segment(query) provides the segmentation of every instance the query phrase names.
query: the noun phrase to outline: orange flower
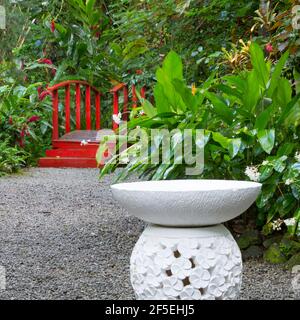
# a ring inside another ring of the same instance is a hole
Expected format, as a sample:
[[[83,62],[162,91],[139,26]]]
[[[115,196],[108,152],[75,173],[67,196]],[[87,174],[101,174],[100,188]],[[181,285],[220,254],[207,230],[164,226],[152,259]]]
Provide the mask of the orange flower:
[[[197,89],[194,83],[192,85],[191,91],[192,89],[192,94],[195,95],[197,91]]]

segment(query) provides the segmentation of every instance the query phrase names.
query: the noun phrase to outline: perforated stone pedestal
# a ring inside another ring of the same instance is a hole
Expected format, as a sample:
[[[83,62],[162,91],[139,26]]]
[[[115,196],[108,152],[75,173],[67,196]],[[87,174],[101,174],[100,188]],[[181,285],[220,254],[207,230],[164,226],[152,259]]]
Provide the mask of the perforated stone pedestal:
[[[240,292],[242,273],[242,262],[240,250],[229,231],[222,225],[197,228],[174,228],[149,225],[143,233],[136,244],[132,253],[130,269],[131,273],[131,280],[137,299],[144,300],[178,299],[183,300],[211,300],[236,299]]]
[[[111,187],[114,198],[127,209],[130,214],[150,223],[139,239],[133,251],[131,258],[131,280],[137,299],[178,299],[182,300],[189,299],[203,300],[208,299],[234,299],[238,296],[241,285],[242,261],[239,249],[235,241],[227,229],[221,224],[236,217],[248,209],[260,193],[261,184],[247,181],[219,180],[196,180],[147,181],[116,184]]]

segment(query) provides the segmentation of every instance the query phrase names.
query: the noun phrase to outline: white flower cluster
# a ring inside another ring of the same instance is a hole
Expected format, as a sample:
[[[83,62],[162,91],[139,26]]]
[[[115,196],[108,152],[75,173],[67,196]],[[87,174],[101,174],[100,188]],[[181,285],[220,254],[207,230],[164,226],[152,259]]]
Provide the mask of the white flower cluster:
[[[287,179],[285,182],[286,185],[290,185],[295,182],[294,181],[293,179]]]
[[[272,222],[272,227],[274,231],[280,231],[282,228],[282,226],[284,222],[282,219],[278,219]]]
[[[245,171],[245,175],[248,176],[251,181],[258,182],[260,178],[260,174],[257,167],[255,166],[247,166]]]
[[[294,157],[297,162],[300,162],[300,152],[298,151],[296,152]]]
[[[115,123],[119,125],[122,121],[122,113],[120,112],[117,114],[113,114],[112,118]]]
[[[288,226],[294,226],[297,222],[295,218],[292,218],[284,220],[285,225]]]

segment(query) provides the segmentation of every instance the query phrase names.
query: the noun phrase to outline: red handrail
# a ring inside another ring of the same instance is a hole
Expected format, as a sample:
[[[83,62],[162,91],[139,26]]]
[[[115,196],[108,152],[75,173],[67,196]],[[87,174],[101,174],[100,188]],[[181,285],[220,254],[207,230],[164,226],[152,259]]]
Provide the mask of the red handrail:
[[[95,87],[90,85],[87,81],[77,80],[67,80],[47,88],[48,92],[52,92],[53,100],[52,99],[53,110],[53,135],[52,137],[53,141],[59,139],[59,112],[58,108],[59,102],[59,95],[58,93],[59,89],[65,89],[65,130],[68,134],[71,130],[71,125],[70,121],[71,115],[71,85],[75,85],[75,94],[76,130],[81,130],[81,96],[82,92],[80,87],[85,86],[85,110],[86,130],[92,130],[91,107],[91,89],[94,93],[95,99],[95,114],[96,118],[95,125],[96,130],[100,130],[101,124],[101,99],[102,93]],[[128,105],[129,101],[127,84],[123,83],[120,83],[113,87],[110,91],[113,95],[113,116],[119,116],[119,94],[123,94],[123,120],[128,120]],[[136,87],[133,83],[131,89],[132,95],[131,100],[133,108],[137,107],[138,100],[137,96]],[[146,88],[142,87],[140,91],[141,98],[145,98],[146,92]],[[118,127],[118,122],[115,118],[116,121],[113,120],[112,127],[115,131]]]
[[[67,80],[69,81],[64,81],[60,83],[56,84],[51,87],[48,87],[47,90],[50,91],[58,90],[59,88],[64,87],[71,84],[78,84],[88,86],[95,92],[97,92],[101,94],[102,96],[102,93],[95,87],[90,85],[88,82],[80,80]]]
[[[100,130],[101,104],[101,97],[102,93],[95,87],[90,85],[88,82],[79,80],[67,80],[46,89],[50,92],[52,92],[53,100],[52,99],[53,114],[52,118],[53,122],[53,128],[52,141],[59,139],[59,112],[58,108],[59,102],[59,89],[65,89],[65,96],[64,100],[65,106],[65,132],[68,133],[71,131],[71,85],[75,85],[75,96],[76,130],[81,130],[81,86],[85,87],[85,110],[86,130],[92,130],[91,107],[91,90],[93,91],[95,96],[95,100],[96,130]]]
[[[119,111],[119,93],[123,90],[124,101],[123,104],[123,120],[126,121],[128,120],[128,86],[124,83],[120,83],[114,87],[109,91],[114,94],[113,95],[113,115],[118,115]],[[136,108],[138,104],[138,99],[136,89],[136,87],[133,83],[131,88],[132,94],[132,108]],[[147,87],[143,86],[140,91],[141,98],[145,98],[146,94],[146,88]],[[118,124],[113,120],[113,125],[112,125],[114,130],[118,128]]]

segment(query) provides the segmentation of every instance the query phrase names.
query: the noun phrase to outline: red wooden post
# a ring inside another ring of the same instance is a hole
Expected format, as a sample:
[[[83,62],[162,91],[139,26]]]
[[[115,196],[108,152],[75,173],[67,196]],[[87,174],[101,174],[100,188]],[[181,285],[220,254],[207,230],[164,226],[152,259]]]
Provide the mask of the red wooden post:
[[[91,89],[89,85],[87,86],[86,87],[86,119],[86,130],[91,130]]]
[[[118,93],[116,90],[113,94],[113,115],[114,115],[118,116],[119,110],[119,100]],[[118,124],[113,120],[113,122],[112,126],[113,130],[116,130],[118,128]]]
[[[140,93],[142,98],[144,98],[145,100],[146,94],[146,88],[144,85],[141,89]]]
[[[80,85],[78,82],[76,85],[76,130],[80,130],[81,128],[81,98]]]
[[[99,92],[95,92],[95,99],[96,115],[96,130],[100,130],[101,124],[101,105],[100,94]]]
[[[65,88],[65,127],[66,133],[69,133],[71,131],[70,126],[70,85],[67,85]]]
[[[58,95],[58,90],[54,90],[53,93],[53,113],[52,117],[53,123],[53,127],[52,140],[57,140],[59,137],[58,118],[58,104],[59,100]]]
[[[123,91],[124,100],[123,113],[123,120],[126,121],[128,120],[128,112],[127,114],[128,110],[128,90],[127,86],[124,86]]]
[[[134,84],[132,86],[132,99],[133,103],[132,107],[135,108],[137,107],[137,103],[138,101],[136,92],[136,88]]]

